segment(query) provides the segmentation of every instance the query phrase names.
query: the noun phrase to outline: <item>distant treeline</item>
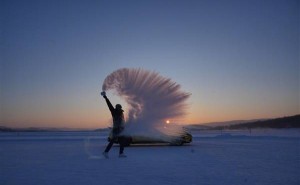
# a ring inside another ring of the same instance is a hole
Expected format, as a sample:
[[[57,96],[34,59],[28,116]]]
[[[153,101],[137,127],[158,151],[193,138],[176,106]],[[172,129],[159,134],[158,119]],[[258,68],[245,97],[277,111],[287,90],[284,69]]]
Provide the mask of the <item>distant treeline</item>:
[[[48,128],[37,128],[33,127],[25,128],[12,128],[1,126],[0,127],[0,132],[45,132],[54,131],[52,132],[57,131],[65,131],[61,129],[52,128],[46,129]]]
[[[232,125],[222,126],[213,127],[213,129],[244,129],[263,128],[274,128],[278,129],[285,128],[300,128],[300,115],[297,115],[293,116],[279,118],[252,122],[237,124]]]
[[[0,132],[74,132],[81,131],[79,132],[88,131],[100,131],[104,129],[91,130],[93,129],[78,129],[62,128],[38,128],[34,127],[22,128],[12,128],[8,127],[0,126]]]
[[[11,128],[6,127],[0,126],[0,132],[13,132],[16,130]]]

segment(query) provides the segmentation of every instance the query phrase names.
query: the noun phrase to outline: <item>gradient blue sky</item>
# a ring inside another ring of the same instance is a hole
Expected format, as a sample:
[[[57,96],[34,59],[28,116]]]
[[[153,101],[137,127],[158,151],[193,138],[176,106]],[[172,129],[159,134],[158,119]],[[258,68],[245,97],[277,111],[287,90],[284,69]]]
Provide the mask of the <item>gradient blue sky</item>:
[[[254,0],[218,1],[214,0],[180,1],[171,0],[155,1],[123,1],[27,0],[1,0],[1,126],[21,127],[33,126],[42,127],[68,127],[91,128],[104,127],[110,124],[110,114],[103,100],[99,95],[104,78],[114,70],[124,67],[138,67],[159,72],[162,75],[170,78],[182,85],[183,90],[192,93],[189,103],[189,114],[181,120],[173,121],[184,123],[198,123],[230,120],[278,117],[299,114],[299,1],[295,0]],[[124,102],[108,91],[113,103]]]

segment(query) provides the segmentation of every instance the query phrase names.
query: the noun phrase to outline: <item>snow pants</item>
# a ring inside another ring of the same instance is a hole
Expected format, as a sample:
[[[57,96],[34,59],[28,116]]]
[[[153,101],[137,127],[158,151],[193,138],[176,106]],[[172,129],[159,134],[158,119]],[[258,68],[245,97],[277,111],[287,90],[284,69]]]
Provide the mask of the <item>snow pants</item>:
[[[112,147],[114,142],[115,142],[115,139],[117,139],[119,143],[120,147],[119,152],[119,154],[123,154],[125,145],[125,137],[123,136],[120,136],[116,137],[117,138],[111,140],[107,146],[105,150],[105,152],[109,152],[111,148]]]

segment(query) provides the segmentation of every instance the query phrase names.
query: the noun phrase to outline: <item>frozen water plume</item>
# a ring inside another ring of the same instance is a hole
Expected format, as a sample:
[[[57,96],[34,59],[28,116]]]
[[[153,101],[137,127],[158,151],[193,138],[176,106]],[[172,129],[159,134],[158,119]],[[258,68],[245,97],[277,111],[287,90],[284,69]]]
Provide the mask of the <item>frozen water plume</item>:
[[[103,91],[114,90],[118,96],[125,100],[128,105],[128,114],[124,134],[140,134],[153,136],[153,134],[163,133],[169,135],[178,135],[182,131],[177,126],[170,124],[166,124],[166,120],[172,120],[177,119],[185,115],[187,106],[186,101],[190,96],[190,94],[182,91],[180,85],[168,78],[162,76],[156,72],[140,69],[135,69],[123,68],[113,72],[105,78],[102,88]]]

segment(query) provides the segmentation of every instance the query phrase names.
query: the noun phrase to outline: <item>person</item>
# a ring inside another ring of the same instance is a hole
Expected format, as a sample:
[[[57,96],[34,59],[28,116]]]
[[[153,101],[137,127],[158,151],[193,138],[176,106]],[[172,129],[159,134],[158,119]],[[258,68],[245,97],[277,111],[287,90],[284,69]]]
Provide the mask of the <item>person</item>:
[[[106,101],[107,104],[112,116],[113,120],[112,137],[109,142],[103,154],[105,158],[108,158],[108,153],[113,145],[114,141],[118,141],[120,146],[119,151],[119,157],[126,157],[126,155],[124,153],[124,144],[125,146],[124,137],[120,135],[124,129],[124,121],[125,123],[124,116],[124,110],[123,110],[121,105],[120,104],[116,104],[115,109],[113,106],[110,101],[107,97],[105,91],[101,92],[101,94]]]

